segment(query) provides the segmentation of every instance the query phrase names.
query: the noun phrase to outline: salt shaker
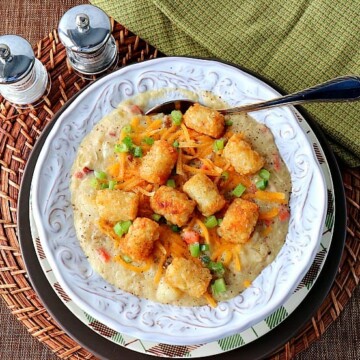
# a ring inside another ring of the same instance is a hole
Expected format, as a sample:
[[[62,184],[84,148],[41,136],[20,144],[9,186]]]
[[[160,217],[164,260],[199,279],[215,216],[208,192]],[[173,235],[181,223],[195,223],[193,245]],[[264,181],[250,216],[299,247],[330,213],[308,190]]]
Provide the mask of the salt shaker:
[[[0,92],[2,96],[10,102],[17,105],[23,106],[27,104],[33,104],[37,102],[45,92],[48,84],[48,74],[44,66],[35,56],[32,48],[29,42],[20,36],[14,35],[4,35],[0,37]]]
[[[108,70],[117,63],[118,53],[114,37],[111,34],[111,24],[108,16],[102,10],[95,6],[86,4],[73,7],[64,14],[59,23],[58,31],[60,39],[66,50],[69,61],[74,70],[85,75],[95,75]]]

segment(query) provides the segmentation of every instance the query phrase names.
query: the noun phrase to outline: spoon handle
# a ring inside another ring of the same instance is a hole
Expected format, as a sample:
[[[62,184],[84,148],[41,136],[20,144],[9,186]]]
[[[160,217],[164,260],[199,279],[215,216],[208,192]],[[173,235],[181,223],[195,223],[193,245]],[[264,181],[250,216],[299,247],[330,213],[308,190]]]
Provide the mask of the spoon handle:
[[[360,76],[350,75],[348,76],[338,77],[310,88],[291,94],[270,100],[237,107],[229,109],[220,110],[221,113],[226,114],[231,114],[246,111],[251,111],[265,109],[271,107],[289,104],[300,104],[306,102],[328,102],[351,101],[360,100]]]

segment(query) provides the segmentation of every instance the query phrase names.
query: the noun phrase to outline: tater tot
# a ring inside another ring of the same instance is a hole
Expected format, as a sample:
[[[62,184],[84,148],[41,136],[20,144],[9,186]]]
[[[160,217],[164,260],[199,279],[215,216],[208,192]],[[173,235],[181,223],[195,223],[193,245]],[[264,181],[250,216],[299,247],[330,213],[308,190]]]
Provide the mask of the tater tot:
[[[189,199],[186,194],[167,186],[161,186],[156,192],[154,196],[150,198],[150,203],[151,207],[154,212],[163,216],[170,222],[179,226],[185,225],[188,221],[190,217],[193,212],[196,205],[195,201]]]
[[[212,137],[217,138],[221,136],[224,130],[225,122],[224,116],[216,110],[201,105],[196,103],[187,110],[184,115],[184,122],[186,126],[200,133],[208,135]]]
[[[196,263],[191,260],[183,258],[174,258],[171,264],[167,268],[165,274],[165,281],[174,287],[179,289],[184,292],[192,296],[199,298],[206,292],[212,277],[209,269],[204,267],[200,264]]]
[[[132,220],[136,218],[138,209],[139,201],[139,195],[131,192],[127,192],[120,190],[116,190],[104,189],[102,190],[98,190],[96,196],[96,203],[100,217],[112,222]]]
[[[166,141],[164,140],[155,141],[150,150],[144,157],[141,165],[139,170],[141,178],[151,183],[164,184],[171,172],[177,160],[177,150]]]
[[[255,203],[241,199],[235,199],[228,208],[218,229],[218,234],[226,241],[234,243],[244,243],[248,241],[254,229],[258,219],[259,213],[258,207]]]
[[[124,238],[122,238],[119,244],[119,247],[122,252],[127,255],[132,259],[136,261],[142,261],[147,259],[151,254],[153,250],[155,241],[158,240],[160,232],[159,231],[159,224],[147,218],[136,218],[133,223],[130,227],[128,232]]]
[[[238,173],[242,175],[251,174],[255,173],[262,168],[265,162],[264,158],[256,151],[252,149],[250,144],[244,140],[242,134],[234,134],[229,140],[226,145],[223,151],[223,156],[228,160]]]
[[[220,194],[216,185],[213,181],[204,174],[198,173],[190,178],[183,186],[183,189],[186,194],[196,202],[199,210],[204,216],[209,216],[220,210],[225,204],[225,199]]]

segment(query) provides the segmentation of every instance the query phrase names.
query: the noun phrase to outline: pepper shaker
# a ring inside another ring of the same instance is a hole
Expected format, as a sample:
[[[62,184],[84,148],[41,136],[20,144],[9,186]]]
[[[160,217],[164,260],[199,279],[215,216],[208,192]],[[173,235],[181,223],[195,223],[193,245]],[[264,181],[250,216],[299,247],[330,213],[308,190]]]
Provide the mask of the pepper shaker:
[[[112,66],[116,66],[118,56],[118,52],[114,38],[111,34],[111,24],[108,16],[102,10],[95,6],[91,5],[80,5],[70,9],[64,14],[59,23],[58,31],[61,42],[65,47],[70,64],[74,70],[84,75],[95,75],[110,69]]]
[[[0,94],[11,103],[22,106],[28,104],[34,103],[39,100],[46,90],[48,82],[48,75],[45,67],[39,60],[35,58],[34,52],[29,42],[20,36],[14,35],[5,35],[0,37]]]

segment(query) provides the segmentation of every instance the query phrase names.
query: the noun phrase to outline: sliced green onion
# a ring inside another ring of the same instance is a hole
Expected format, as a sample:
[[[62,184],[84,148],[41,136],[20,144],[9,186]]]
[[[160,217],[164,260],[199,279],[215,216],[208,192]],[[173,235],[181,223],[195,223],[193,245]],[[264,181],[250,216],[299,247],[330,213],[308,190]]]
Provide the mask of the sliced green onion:
[[[100,185],[100,189],[105,189],[109,188],[109,184],[107,183],[101,183]]]
[[[226,292],[226,286],[225,282],[223,278],[220,278],[215,280],[211,287],[213,294],[216,295],[220,293]]]
[[[161,217],[161,215],[154,213],[155,214],[151,214],[153,215],[151,216],[153,220],[157,222],[160,221]]]
[[[115,225],[113,228],[114,232],[119,236],[122,236],[127,233],[132,223],[129,219],[128,221],[121,221],[115,224]]]
[[[96,189],[98,188],[100,183],[99,182],[96,178],[92,178],[90,181],[91,188],[92,187]]]
[[[190,253],[192,257],[199,257],[200,253],[200,244],[198,243],[192,243],[194,244],[190,244],[189,247]]]
[[[206,265],[208,265],[211,261],[210,257],[207,255],[201,255],[200,259],[201,259],[202,262]]]
[[[132,261],[131,257],[127,256],[129,255],[125,255],[122,257],[125,262],[127,263],[131,263]]]
[[[105,180],[107,178],[107,174],[106,173],[102,171],[98,171],[94,170],[94,174],[97,179],[101,180]]]
[[[212,216],[207,217],[204,222],[205,226],[208,228],[213,228],[217,226],[218,224],[216,217],[214,215],[210,215]]]
[[[122,130],[122,131],[126,133],[130,133],[132,130],[131,125],[127,125],[123,127]]]
[[[266,186],[267,188],[268,181],[264,179],[262,179],[256,182],[256,187],[261,190],[265,190]]]
[[[231,193],[234,196],[239,197],[243,194],[246,189],[246,187],[240,183],[240,184],[237,185]]]
[[[130,150],[133,146],[133,142],[130,136],[126,136],[122,141],[123,144],[127,145],[127,146]]]
[[[261,169],[259,173],[259,176],[263,179],[264,179],[268,181],[270,178],[270,173],[269,171],[265,169]]]
[[[143,156],[142,148],[139,146],[135,146],[133,152],[134,150],[134,156],[140,158]]]
[[[174,179],[168,179],[166,183],[166,186],[173,188],[177,187],[176,186],[175,181]]]
[[[117,185],[117,181],[113,180],[110,180],[108,184],[108,188],[111,190],[114,190],[116,185]]]
[[[181,111],[177,110],[173,110],[170,115],[171,115],[172,122],[176,125],[181,125],[182,118],[182,114]]]
[[[220,262],[209,261],[208,268],[213,271],[220,275],[224,274],[225,270],[223,264]]]
[[[220,226],[223,220],[224,219],[221,218],[217,219],[218,225]]]
[[[129,152],[130,149],[129,148],[125,143],[121,143],[119,144],[115,144],[114,149],[114,151],[118,153],[122,153]]]
[[[175,225],[171,225],[170,227],[173,232],[180,232],[181,228],[179,226]]]
[[[224,147],[224,140],[222,139],[218,139],[220,140],[215,140],[213,144],[213,150],[217,152],[218,151],[223,149]]]
[[[210,248],[209,244],[201,244],[200,247],[200,251],[205,252],[205,251],[209,251],[210,249]]]
[[[177,140],[175,140],[172,145],[174,146],[172,147],[178,148],[179,146],[179,141]]]
[[[228,126],[232,126],[233,125],[233,121],[229,120],[225,120],[225,125]]]
[[[229,177],[229,172],[228,171],[224,171],[221,175],[221,178],[225,181],[227,181]]]
[[[150,137],[145,137],[143,140],[143,142],[147,144],[148,145],[153,145],[154,141],[154,139]]]

